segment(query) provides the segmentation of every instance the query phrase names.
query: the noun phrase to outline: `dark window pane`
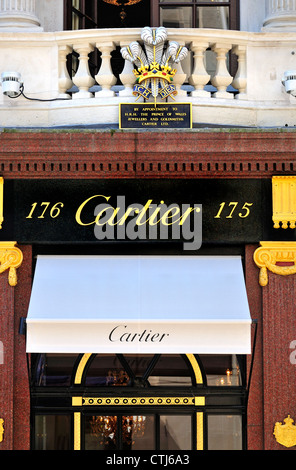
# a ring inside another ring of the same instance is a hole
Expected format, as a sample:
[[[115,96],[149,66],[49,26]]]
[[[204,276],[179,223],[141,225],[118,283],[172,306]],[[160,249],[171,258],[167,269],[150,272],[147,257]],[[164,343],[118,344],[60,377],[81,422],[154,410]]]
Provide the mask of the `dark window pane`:
[[[201,28],[226,29],[229,29],[229,11],[228,7],[207,7],[203,6],[201,7],[197,7],[196,20],[196,27]]]
[[[97,355],[88,370],[85,384],[88,386],[108,386],[126,386],[130,384],[130,379],[127,374],[123,366],[116,355],[110,355]]]
[[[157,363],[148,379],[150,385],[155,386],[192,386],[191,370],[189,366],[183,357],[179,355],[161,355]]]
[[[242,450],[242,417],[238,415],[208,415],[208,450]]]
[[[160,24],[165,27],[170,28],[189,28],[193,27],[192,21],[192,8],[190,7],[181,6],[165,7],[164,6],[160,8]]]
[[[70,425],[71,421],[70,416],[66,415],[35,415],[35,450],[70,450]]]
[[[160,415],[160,450],[190,450],[192,447],[192,424],[191,426],[192,419],[191,415]]]
[[[154,424],[155,418],[153,415],[144,416],[143,415],[139,416],[122,416],[122,434],[123,450],[155,450],[155,428]]]
[[[144,375],[154,356],[153,354],[138,355],[134,354],[125,354],[124,357],[133,373],[136,377],[141,377]]]
[[[241,375],[236,355],[199,355],[204,368],[207,379],[207,385],[212,386],[237,386],[241,385]]]
[[[70,384],[72,374],[74,365],[78,355],[70,354],[42,354],[39,358],[37,363],[35,380],[34,382],[36,386],[69,386]]]
[[[102,416],[85,416],[85,450],[112,450],[117,448],[117,416]]]

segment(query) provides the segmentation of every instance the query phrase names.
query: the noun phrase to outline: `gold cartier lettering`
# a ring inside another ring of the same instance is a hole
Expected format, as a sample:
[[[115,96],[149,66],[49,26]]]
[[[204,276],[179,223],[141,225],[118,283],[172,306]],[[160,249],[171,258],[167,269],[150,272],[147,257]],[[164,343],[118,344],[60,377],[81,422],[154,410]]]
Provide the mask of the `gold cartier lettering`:
[[[103,197],[107,202],[110,198],[110,196],[108,197],[100,195],[94,195],[85,200],[79,207],[76,213],[76,214],[75,218],[78,224],[84,226],[92,225],[96,223],[96,219],[88,223],[83,223],[81,220],[81,213],[84,208],[89,201],[97,197]]]
[[[180,215],[180,208],[177,206],[169,207],[161,217],[157,217],[161,210],[161,207],[156,207],[146,220],[145,215],[154,207],[150,204],[154,201],[150,198],[140,210],[136,207],[129,206],[119,220],[115,222],[115,218],[119,213],[120,207],[115,208],[111,206],[103,207],[93,220],[89,221],[83,221],[82,213],[89,202],[95,198],[101,197],[107,202],[112,196],[94,195],[83,201],[77,210],[75,217],[76,222],[80,225],[84,226],[88,226],[96,224],[100,226],[107,224],[111,226],[123,225],[129,216],[134,212],[137,214],[135,223],[139,226],[147,224],[151,226],[156,225],[159,223],[167,226],[175,224],[183,225],[186,220],[193,211],[199,212],[201,208],[190,207],[186,209],[182,215]],[[107,215],[107,211],[111,211],[111,213],[108,217],[107,221],[101,222],[100,220],[103,214]],[[175,219],[179,215],[181,216]]]

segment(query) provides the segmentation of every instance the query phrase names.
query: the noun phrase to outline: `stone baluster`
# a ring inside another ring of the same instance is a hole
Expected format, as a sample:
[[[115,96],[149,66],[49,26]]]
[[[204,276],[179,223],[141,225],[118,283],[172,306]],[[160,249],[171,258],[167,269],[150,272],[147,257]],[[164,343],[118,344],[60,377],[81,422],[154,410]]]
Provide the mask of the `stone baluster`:
[[[96,81],[103,89],[95,93],[95,96],[99,98],[111,97],[115,95],[114,91],[111,90],[111,87],[116,84],[116,78],[113,74],[111,66],[111,53],[113,49],[114,51],[115,46],[113,42],[108,42],[104,43],[97,43],[96,46],[102,53],[101,58],[102,61],[100,69],[98,73],[95,77]]]
[[[228,86],[232,83],[233,79],[228,70],[227,65],[227,53],[231,48],[230,44],[215,43],[213,49],[216,54],[217,58],[217,62],[216,73],[212,80],[212,85],[216,87],[218,91],[212,95],[216,98],[221,98],[232,99],[234,95],[226,91]]]
[[[182,97],[187,96],[187,91],[182,89],[181,88],[181,87],[185,81],[187,76],[184,72],[182,66],[183,65],[179,62],[178,64],[174,63],[172,68],[176,69],[176,74],[175,74],[173,79],[173,83],[176,87],[177,94],[176,97],[177,101],[183,100],[182,99]]]
[[[73,84],[72,80],[69,75],[67,68],[67,55],[71,53],[72,52],[72,48],[70,46],[64,45],[63,46],[59,46],[58,54],[59,60],[59,77],[58,81],[59,89],[59,98],[70,99],[71,97],[70,95],[66,93],[67,90],[71,88]]]
[[[239,45],[234,47],[233,51],[236,56],[237,54],[238,60],[238,67],[237,72],[232,84],[234,88],[235,88],[240,92],[234,97],[237,99],[244,100],[248,99],[246,91],[247,83],[246,57],[246,46],[242,45]]]
[[[125,60],[124,67],[119,77],[124,87],[124,89],[119,91],[119,96],[125,97],[129,97],[133,96],[133,87],[136,79],[134,74],[133,71],[135,67],[133,66],[135,65],[130,62],[131,61]],[[120,47],[125,47],[129,45],[129,43],[120,43]]]
[[[81,44],[73,45],[73,49],[79,54],[79,63],[77,72],[73,78],[73,82],[79,89],[78,93],[73,93],[72,98],[75,99],[92,98],[93,94],[89,90],[95,83],[95,79],[91,76],[89,68],[89,53],[94,50],[94,45],[86,43],[88,44]]]
[[[207,72],[205,66],[205,57],[204,55],[206,50],[209,46],[209,43],[197,43],[199,44],[192,43],[190,48],[193,53],[194,67],[192,74],[189,78],[189,83],[196,88],[191,94],[192,96],[201,97],[210,97],[211,93],[204,90],[205,85],[208,83],[211,77]]]
[[[40,23],[35,13],[35,0],[0,0],[0,31],[15,32],[40,32],[44,30],[40,27]]]
[[[267,16],[264,21],[262,31],[271,32],[296,32],[296,0],[266,0],[266,4]]]

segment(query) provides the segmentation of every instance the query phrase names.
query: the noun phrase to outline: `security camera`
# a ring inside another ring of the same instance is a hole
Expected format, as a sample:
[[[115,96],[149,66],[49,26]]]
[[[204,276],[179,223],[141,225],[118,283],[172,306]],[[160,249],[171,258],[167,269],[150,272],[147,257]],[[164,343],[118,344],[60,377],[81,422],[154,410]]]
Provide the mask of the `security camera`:
[[[2,90],[3,94],[12,98],[18,97],[20,93],[20,89],[23,84],[22,80],[21,79],[21,74],[17,72],[3,72],[1,75],[1,80]]]
[[[286,71],[282,80],[282,83],[285,87],[286,92],[291,95],[296,97],[296,70],[291,70],[293,71]]]

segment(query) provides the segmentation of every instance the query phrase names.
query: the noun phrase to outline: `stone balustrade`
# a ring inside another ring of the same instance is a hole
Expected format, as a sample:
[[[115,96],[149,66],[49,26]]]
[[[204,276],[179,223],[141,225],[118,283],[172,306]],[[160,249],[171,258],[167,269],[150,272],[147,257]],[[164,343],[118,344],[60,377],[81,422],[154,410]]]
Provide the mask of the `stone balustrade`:
[[[133,90],[135,79],[132,62],[125,61],[119,75],[120,83],[113,73],[111,57],[114,51],[135,41],[141,42],[141,29],[122,29],[66,31],[51,33],[2,33],[0,37],[0,72],[13,71],[21,73],[24,84],[24,92],[27,97],[21,96],[14,100],[2,95],[0,87],[0,127],[21,127],[81,125],[118,123],[118,103],[135,101]],[[193,123],[253,126],[296,126],[295,115],[296,99],[286,93],[281,81],[285,71],[296,68],[295,52],[296,34],[254,33],[239,31],[204,29],[168,29],[168,38],[186,46],[190,52],[186,60],[178,65],[174,80],[178,93],[174,100],[181,102],[192,102]],[[94,73],[90,63],[90,53],[98,53],[100,66]],[[68,62],[73,53],[75,57],[75,72],[69,72]]]
[[[247,99],[247,80],[246,43],[230,37],[221,38],[218,34],[216,39],[209,37],[205,38],[195,32],[201,30],[190,30],[192,35],[190,39],[181,34],[179,30],[174,30],[170,35],[169,39],[177,39],[181,45],[186,45],[192,54],[185,64],[176,64],[177,72],[174,79],[178,92],[178,97],[183,99],[183,96],[220,98],[227,99]],[[111,68],[111,53],[118,47],[128,46],[131,41],[140,41],[140,31],[136,30],[133,34],[129,34],[122,38],[123,30],[109,30],[107,34],[111,38],[101,37],[101,30],[96,30],[96,37],[92,39],[89,35],[82,41],[77,39],[71,43],[62,38],[63,32],[59,36],[57,42],[59,49],[59,64],[60,74],[59,81],[61,94],[65,92],[65,52],[66,48],[78,54],[78,69],[72,80],[77,89],[72,94],[72,99],[87,98],[105,98],[115,96],[114,87],[116,80]],[[117,95],[123,97],[132,97],[135,78],[133,71],[133,66],[130,62],[125,61],[120,77],[121,86]],[[102,61],[100,69],[95,76],[91,75],[88,63],[89,54],[96,49],[100,52]],[[229,54],[238,58],[238,65],[236,74],[232,76],[229,67]],[[206,70],[208,50],[213,52],[209,67],[215,67],[211,74]],[[99,85],[101,89],[93,94],[89,90],[95,85]],[[227,91],[233,85],[231,92]],[[190,86],[184,87],[187,82]],[[67,80],[71,80],[69,75]]]

